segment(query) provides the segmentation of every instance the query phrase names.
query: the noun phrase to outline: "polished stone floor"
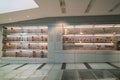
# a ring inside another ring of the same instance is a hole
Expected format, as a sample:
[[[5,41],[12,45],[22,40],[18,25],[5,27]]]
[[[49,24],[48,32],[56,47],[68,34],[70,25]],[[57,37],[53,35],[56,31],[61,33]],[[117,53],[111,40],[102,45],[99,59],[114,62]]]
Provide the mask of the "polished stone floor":
[[[110,63],[75,63],[69,64],[71,63],[55,64],[50,64],[46,63],[40,64],[29,64],[25,63],[27,64],[0,64],[0,80],[120,80],[120,68],[119,70],[120,64],[118,63],[119,64],[115,63],[116,64]]]

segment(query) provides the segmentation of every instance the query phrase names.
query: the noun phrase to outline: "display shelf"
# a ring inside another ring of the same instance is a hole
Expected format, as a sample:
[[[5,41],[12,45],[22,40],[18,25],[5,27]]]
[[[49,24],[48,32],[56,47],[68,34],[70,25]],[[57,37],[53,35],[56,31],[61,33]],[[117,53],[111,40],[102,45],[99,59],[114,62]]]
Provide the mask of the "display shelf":
[[[93,36],[95,35],[89,36],[85,36],[81,35],[83,36],[80,35],[78,36],[63,36],[63,42],[66,43],[71,43],[75,42],[84,43],[109,43],[114,41],[114,38],[111,36]]]
[[[95,34],[102,34],[100,33],[104,34],[111,33],[111,35],[114,31],[113,30],[113,25],[112,24],[110,25],[96,25],[94,26],[94,30]]]
[[[3,30],[5,34],[7,34],[11,33],[9,34],[14,33],[47,33],[48,32],[47,29],[48,31],[47,26],[43,26],[37,27],[39,26],[33,26],[35,27],[31,26],[26,27],[20,26],[22,27],[3,27]]]
[[[35,34],[37,35],[34,34],[34,35],[23,34],[25,35],[9,35],[3,36],[3,41],[46,41],[47,43],[47,38],[48,36],[43,34],[39,35]]]
[[[44,49],[5,49],[1,51],[22,51],[20,50],[25,51],[34,51],[32,50],[39,51],[44,51],[48,52],[48,50]]]
[[[114,44],[112,43],[72,43],[74,44],[68,43],[69,44],[66,43],[63,45],[65,51],[66,50],[70,50],[68,49],[73,50],[113,50],[114,48]]]
[[[33,32],[35,33],[8,33],[10,34],[6,33],[3,33],[3,36],[10,35],[22,36],[29,35],[47,35],[47,33],[37,33]]]
[[[46,43],[47,44],[49,42],[45,41],[12,41],[6,40],[8,41],[3,41],[3,43],[26,43],[24,42],[31,43],[40,43],[38,44]]]
[[[10,51],[15,50],[44,50],[45,51],[46,50],[47,52],[47,49],[42,49],[36,48],[38,49],[31,48],[33,49],[29,49],[25,48],[27,49],[23,48],[19,48],[21,49],[4,49],[1,51],[6,51],[10,50],[8,51],[12,50]]]
[[[13,50],[15,51],[11,50],[8,50],[2,53],[5,53],[3,55],[7,57],[34,57],[32,58],[38,57],[43,58],[47,58],[48,52],[47,50],[36,50],[33,49],[29,50]]]
[[[117,50],[120,50],[120,41],[118,41],[117,44]]]
[[[115,49],[115,39],[116,41],[115,36],[116,35],[115,32],[113,30],[113,26],[111,25],[82,25],[78,26],[79,25],[75,26],[71,27],[73,28],[68,28],[71,26],[67,26],[67,29],[65,25],[63,28],[63,50],[111,50]],[[68,33],[69,31],[70,29],[70,33]]]
[[[38,27],[34,26],[25,27],[21,26],[23,27],[3,27],[3,50],[2,48],[3,53],[3,57],[34,57],[47,58],[47,57],[48,51],[47,53],[48,47],[48,27],[44,26],[36,26]]]
[[[64,43],[64,45],[115,45],[112,43]]]

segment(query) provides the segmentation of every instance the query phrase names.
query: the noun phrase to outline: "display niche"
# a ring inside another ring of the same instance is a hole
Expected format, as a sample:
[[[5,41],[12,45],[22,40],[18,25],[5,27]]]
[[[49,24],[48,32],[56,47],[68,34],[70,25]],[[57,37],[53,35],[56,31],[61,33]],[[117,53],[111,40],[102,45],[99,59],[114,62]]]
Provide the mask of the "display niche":
[[[113,26],[111,25],[80,25],[76,26],[64,26],[63,29],[63,50],[114,50],[115,48],[115,31],[113,31]]]
[[[48,50],[48,27],[44,26],[34,27],[36,26],[24,27],[5,27],[4,25],[3,30],[3,57],[28,57],[37,58],[35,57],[43,58],[47,58]]]

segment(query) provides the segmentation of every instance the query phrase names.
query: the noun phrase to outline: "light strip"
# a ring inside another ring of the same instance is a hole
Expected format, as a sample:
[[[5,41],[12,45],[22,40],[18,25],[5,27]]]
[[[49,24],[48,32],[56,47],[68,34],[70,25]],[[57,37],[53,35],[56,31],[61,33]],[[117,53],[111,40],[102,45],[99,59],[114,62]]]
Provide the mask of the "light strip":
[[[94,43],[94,45],[115,45],[112,43]]]
[[[113,27],[120,27],[120,24],[117,24]]]
[[[95,25],[94,28],[104,28],[113,27],[114,24],[105,24],[101,25]]]
[[[93,28],[93,25],[76,25],[75,28]]]
[[[93,45],[93,43],[75,43],[75,45]]]
[[[23,10],[35,8],[38,8],[39,7],[35,2],[34,0],[0,0],[0,14],[11,12]]]
[[[94,34],[94,36],[113,36],[113,34],[103,34],[105,35],[101,34]]]
[[[63,28],[74,28],[74,26],[66,26]]]
[[[61,11],[62,13],[66,13],[66,5],[64,0],[59,0],[60,4]]]

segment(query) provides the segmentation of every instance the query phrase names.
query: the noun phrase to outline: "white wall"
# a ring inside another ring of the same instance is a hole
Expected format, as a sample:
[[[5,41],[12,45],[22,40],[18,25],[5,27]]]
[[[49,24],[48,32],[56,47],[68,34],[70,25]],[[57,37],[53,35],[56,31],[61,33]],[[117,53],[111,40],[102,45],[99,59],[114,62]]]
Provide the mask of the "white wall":
[[[55,25],[57,26],[49,27],[49,43],[48,41],[49,47],[48,45],[49,49],[49,62],[61,63],[65,62],[70,63],[87,62],[120,62],[120,51],[110,50],[62,50],[62,25]]]
[[[55,58],[56,56],[56,55],[55,51],[59,51],[62,50],[62,25],[56,25],[53,27],[48,27],[48,49],[49,55],[48,53],[49,58],[48,56],[49,60],[49,62],[56,62]]]
[[[56,25],[52,26],[49,26],[48,29],[48,59],[32,58],[2,58],[3,62],[5,62],[10,63],[8,62],[17,63],[42,63],[46,62],[55,63],[61,63],[65,62],[70,63],[87,62],[120,62],[120,51],[114,51],[110,50],[106,51],[102,50],[62,50],[62,25]],[[2,35],[1,30],[0,33],[0,49],[2,49]],[[0,58],[2,54],[2,53],[0,50]],[[0,31],[1,29],[2,30],[1,28]]]

